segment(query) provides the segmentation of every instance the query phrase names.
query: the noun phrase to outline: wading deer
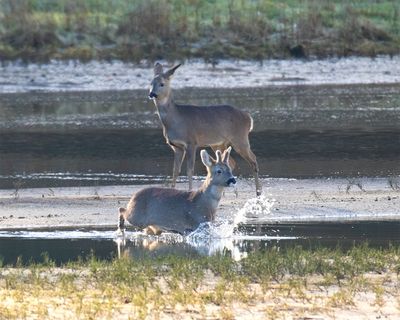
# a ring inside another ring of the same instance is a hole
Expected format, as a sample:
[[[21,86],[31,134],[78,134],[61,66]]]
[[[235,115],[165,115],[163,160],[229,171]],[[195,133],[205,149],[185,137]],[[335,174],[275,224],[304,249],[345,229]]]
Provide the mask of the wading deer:
[[[182,163],[186,153],[187,161],[187,174],[189,182],[189,190],[192,190],[192,179],[197,148],[209,146],[214,150],[224,151],[228,146],[232,146],[236,152],[242,156],[251,166],[255,174],[256,194],[260,196],[262,189],[258,174],[258,166],[255,155],[251,150],[248,136],[253,126],[253,120],[250,114],[228,105],[214,106],[205,106],[179,105],[174,102],[170,82],[173,74],[180,64],[164,72],[161,63],[156,63],[154,69],[154,77],[151,83],[149,98],[153,100],[163,127],[163,131],[166,142],[170,145],[174,152],[174,161],[172,183],[172,187],[175,187],[176,180],[181,170]],[[234,168],[234,162],[231,158],[231,167]]]
[[[131,199],[126,208],[119,208],[119,230],[123,232],[125,221],[138,228],[143,229],[148,234],[159,234],[164,231],[176,232],[183,234],[194,230],[198,227],[200,223],[214,221],[216,210],[218,205],[224,188],[236,183],[229,165],[229,159],[231,146],[221,154],[220,150],[216,150],[216,160],[210,157],[206,150],[201,150],[201,158],[203,163],[207,169],[207,176],[202,186],[196,191],[186,191],[169,188],[150,187],[137,192]]]

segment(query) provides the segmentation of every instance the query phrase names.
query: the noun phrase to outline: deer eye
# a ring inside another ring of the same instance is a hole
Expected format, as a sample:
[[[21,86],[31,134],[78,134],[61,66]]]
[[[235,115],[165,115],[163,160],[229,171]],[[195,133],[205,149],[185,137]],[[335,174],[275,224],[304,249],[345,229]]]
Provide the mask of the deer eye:
[[[160,87],[164,87],[164,83],[160,83]]]
[[[222,172],[222,170],[221,169],[217,169],[216,173],[217,171],[217,174],[221,174]]]

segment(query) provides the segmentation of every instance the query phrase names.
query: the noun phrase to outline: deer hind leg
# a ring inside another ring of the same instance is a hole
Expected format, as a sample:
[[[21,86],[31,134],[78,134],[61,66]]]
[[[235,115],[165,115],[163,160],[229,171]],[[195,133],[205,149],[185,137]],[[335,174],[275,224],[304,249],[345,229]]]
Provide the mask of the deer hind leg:
[[[120,237],[117,239],[116,240],[117,246],[118,258],[121,258],[122,254],[122,250],[126,244],[125,231],[125,221],[126,209],[121,207],[118,211],[119,211],[119,219],[118,224],[117,235],[122,237],[122,240]]]
[[[196,146],[190,145],[188,145],[186,150],[187,154],[187,173],[189,184],[189,191],[192,190],[193,184],[193,177],[194,169],[196,154]]]
[[[245,142],[234,144],[232,142],[234,150],[238,153],[247,161],[253,170],[254,171],[256,190],[256,194],[257,196],[261,195],[262,191],[262,187],[259,178],[259,169],[255,154],[252,151],[248,140],[247,138]]]
[[[117,232],[123,235],[124,235],[125,227],[125,217],[126,209],[121,207],[120,209],[119,207],[119,217],[118,228]]]
[[[225,144],[211,146],[212,149],[215,153],[218,150],[220,150],[222,154],[228,147],[230,145],[227,143]],[[231,155],[229,158],[229,165],[232,171],[233,171],[236,166],[236,162]]]
[[[176,184],[177,177],[178,177],[181,171],[181,168],[182,164],[185,154],[185,150],[179,147],[173,146],[171,146],[174,152],[174,164],[173,168],[172,187],[174,188]]]

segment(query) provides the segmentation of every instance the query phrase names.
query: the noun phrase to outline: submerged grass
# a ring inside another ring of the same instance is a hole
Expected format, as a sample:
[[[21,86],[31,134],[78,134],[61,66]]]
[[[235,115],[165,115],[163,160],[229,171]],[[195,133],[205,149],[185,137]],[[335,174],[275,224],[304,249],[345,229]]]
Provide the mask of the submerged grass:
[[[5,267],[0,271],[0,318],[14,319],[27,318],[53,319],[59,317],[84,319],[133,318],[137,319],[171,317],[175,315],[208,316],[231,319],[251,308],[255,315],[273,319],[283,318],[287,309],[302,314],[309,312],[320,314],[330,313],[331,308],[356,306],[359,293],[370,292],[372,296],[371,305],[382,309],[391,298],[399,296],[400,248],[375,249],[362,244],[348,250],[319,248],[312,250],[306,250],[298,246],[282,250],[273,249],[249,254],[247,258],[237,262],[231,259],[228,253],[213,256],[196,258],[169,256],[161,258],[143,258],[139,260],[124,258],[111,261],[102,261],[95,258],[73,262],[57,267],[48,259],[42,264],[32,264],[27,266]],[[297,303],[301,302],[301,308],[288,306],[288,299]],[[363,297],[362,304],[368,302]]]
[[[144,59],[153,60],[162,58],[171,60],[193,58],[201,58],[213,62],[221,58],[262,59],[268,58],[348,56],[353,55],[374,56],[378,54],[398,54],[400,42],[400,2],[393,0],[365,0],[353,1],[335,0],[321,1],[311,0],[299,1],[257,0],[253,1],[217,0],[135,0],[108,1],[104,0],[79,1],[75,0],[1,0],[0,5],[0,59],[46,60],[51,58],[88,60],[93,59],[119,59],[133,61]]]

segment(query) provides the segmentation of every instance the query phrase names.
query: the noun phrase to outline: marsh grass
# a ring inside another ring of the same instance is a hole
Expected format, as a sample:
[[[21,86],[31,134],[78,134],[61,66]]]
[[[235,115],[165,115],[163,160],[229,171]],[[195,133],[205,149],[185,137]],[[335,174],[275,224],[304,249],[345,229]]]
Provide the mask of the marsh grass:
[[[235,316],[232,304],[246,306],[262,305],[264,316],[280,318],[284,309],[276,309],[269,305],[266,296],[282,302],[289,298],[308,306],[307,310],[328,312],[329,307],[354,306],[357,294],[368,290],[374,294],[373,305],[382,308],[388,295],[398,294],[399,289],[396,285],[400,268],[400,248],[374,249],[365,244],[348,250],[319,248],[306,250],[298,246],[281,250],[273,249],[249,254],[248,258],[237,262],[231,259],[228,252],[211,257],[200,257],[194,258],[170,256],[159,258],[144,257],[139,260],[125,258],[108,261],[97,260],[94,256],[58,267],[44,255],[43,263],[3,267],[0,272],[0,317],[10,319],[29,317],[49,319],[61,314],[66,317],[88,319],[126,318],[128,314],[136,319],[159,318],[166,314],[205,314],[217,309],[217,317],[232,320]]]
[[[257,59],[298,57],[296,58],[359,55],[370,56],[399,53],[400,35],[400,3],[392,0],[375,1],[371,0],[349,1],[340,0],[318,1],[314,0],[298,1],[265,1],[163,0],[110,1],[102,0],[79,1],[75,0],[1,0],[0,5],[0,58],[44,61],[51,58],[88,60],[93,59],[117,59],[133,61],[163,59],[173,60],[177,59],[202,58],[213,63],[222,58]]]

